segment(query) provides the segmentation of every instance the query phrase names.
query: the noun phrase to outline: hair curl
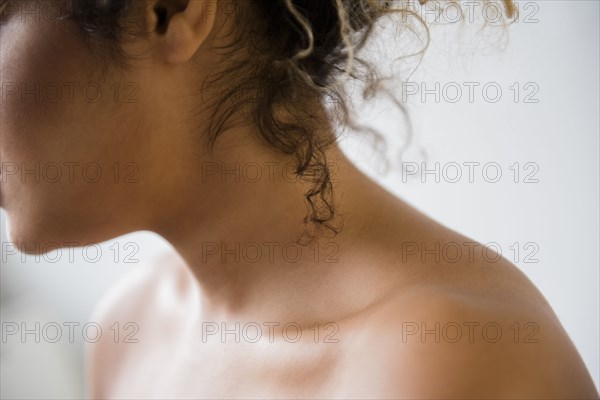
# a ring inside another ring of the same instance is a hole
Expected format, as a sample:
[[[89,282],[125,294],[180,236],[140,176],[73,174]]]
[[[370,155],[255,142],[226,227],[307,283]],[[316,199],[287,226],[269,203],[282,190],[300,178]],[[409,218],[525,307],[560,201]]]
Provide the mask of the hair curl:
[[[364,83],[363,98],[368,100],[380,92],[386,92],[394,99],[375,65],[359,56],[380,20],[385,16],[402,15],[402,22],[397,30],[424,28],[426,33],[419,53],[423,53],[429,43],[429,32],[426,21],[419,15],[419,8],[426,0],[319,0],[223,0],[216,3],[235,18],[235,31],[228,33],[229,43],[217,50],[229,58],[227,63],[217,67],[205,85],[219,85],[218,95],[213,99],[214,107],[207,138],[207,148],[210,149],[235,112],[243,110],[256,127],[265,143],[296,159],[296,176],[312,185],[305,195],[308,210],[303,238],[310,240],[327,231],[336,234],[341,228],[333,200],[331,172],[325,154],[326,149],[337,140],[336,129],[321,129],[322,121],[316,120],[308,104],[317,99],[327,107],[330,127],[346,128],[378,134],[375,130],[357,123],[350,113],[352,103],[342,84],[349,79]],[[68,12],[64,15],[78,24],[94,52],[126,68],[127,55],[122,52],[121,45],[126,36],[147,33],[139,11],[147,5],[141,0],[64,0]],[[497,0],[503,3],[507,22],[517,14],[513,0]],[[276,110],[285,110],[287,116],[284,120]],[[404,111],[403,105],[395,99],[394,103]],[[487,3],[498,1],[482,0]]]

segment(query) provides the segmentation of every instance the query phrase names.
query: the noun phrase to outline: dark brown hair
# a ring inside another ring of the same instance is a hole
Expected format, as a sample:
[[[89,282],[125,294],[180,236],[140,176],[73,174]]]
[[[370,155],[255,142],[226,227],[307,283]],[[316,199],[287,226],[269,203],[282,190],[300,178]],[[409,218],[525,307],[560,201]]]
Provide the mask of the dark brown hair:
[[[419,14],[419,8],[427,0],[398,0],[394,1],[366,0],[224,0],[216,2],[223,14],[235,19],[235,32],[229,32],[229,45],[217,49],[228,57],[228,62],[217,67],[205,85],[216,85],[218,95],[210,99],[215,105],[207,138],[209,150],[236,111],[244,110],[249,121],[253,121],[264,143],[296,159],[296,176],[310,183],[310,189],[305,195],[308,208],[304,238],[311,239],[327,231],[335,234],[341,229],[333,201],[331,172],[324,151],[337,140],[334,134],[340,127],[378,134],[374,130],[357,123],[350,112],[352,104],[343,86],[343,76],[363,83],[363,98],[368,99],[387,89],[375,65],[359,56],[380,21],[386,16],[395,17],[396,31],[422,29],[421,53],[428,47],[429,33],[426,22]],[[121,50],[121,42],[128,36],[142,34],[147,29],[139,17],[146,4],[143,0],[64,0],[65,16],[77,23],[94,52],[125,68],[128,58]],[[327,109],[331,129],[322,129],[323,121],[314,118],[312,109],[306,106],[317,98]],[[514,17],[516,9],[512,0],[502,0],[505,20]],[[286,110],[287,119],[283,120],[277,110]],[[160,17],[161,9],[155,8]],[[394,102],[403,109],[399,101]]]

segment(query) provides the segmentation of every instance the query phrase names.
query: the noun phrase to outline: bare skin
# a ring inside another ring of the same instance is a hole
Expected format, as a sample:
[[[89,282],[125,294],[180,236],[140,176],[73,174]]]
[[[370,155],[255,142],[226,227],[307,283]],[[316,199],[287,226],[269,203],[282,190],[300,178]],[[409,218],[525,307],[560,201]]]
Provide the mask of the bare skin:
[[[149,270],[138,271],[111,294],[97,312],[95,320],[106,326],[135,322],[139,343],[114,343],[113,338],[90,346],[92,398],[421,398],[531,398],[598,398],[595,388],[578,353],[546,301],[529,280],[508,261],[485,253],[472,240],[446,229],[378,187],[337,153],[341,174],[337,188],[347,220],[344,230],[334,241],[339,250],[336,263],[306,261],[295,263],[281,261],[252,263],[235,262],[233,254],[223,263],[219,252],[212,262],[191,262],[203,252],[196,246],[175,248],[187,257],[186,261],[175,254],[166,257]],[[436,244],[469,243],[477,250],[462,255],[459,260],[435,252],[421,259],[421,249],[435,249]],[[419,253],[408,257],[406,244],[419,243]],[[303,328],[299,341],[295,326],[284,333],[282,328],[291,322]],[[269,227],[258,234],[270,237]],[[253,328],[260,324],[261,334]]]
[[[117,342],[109,335],[89,347],[89,385],[92,398],[287,398],[291,397],[454,398],[599,398],[596,390],[575,348],[542,295],[510,262],[481,251],[472,241],[438,224],[379,187],[356,169],[334,146],[328,152],[328,161],[334,165],[336,206],[345,226],[335,238],[324,237],[296,260],[292,246],[289,254],[282,249],[296,241],[304,228],[306,184],[289,180],[284,167],[293,161],[261,143],[248,123],[223,131],[212,154],[202,147],[211,109],[198,109],[198,88],[215,64],[223,61],[213,49],[219,42],[219,26],[232,20],[208,11],[207,0],[179,1],[162,0],[170,5],[168,29],[124,43],[125,52],[137,55],[130,70],[112,69],[100,79],[94,59],[72,22],[11,18],[1,24],[1,84],[24,83],[29,87],[79,83],[73,98],[64,93],[56,102],[20,94],[17,84],[0,104],[0,158],[3,164],[0,203],[8,215],[9,238],[24,252],[35,253],[43,243],[97,243],[132,231],[147,230],[160,234],[173,245],[173,254],[139,271],[110,292],[93,319],[108,332],[115,322],[138,324],[137,343],[125,343],[124,332]],[[93,185],[78,174],[51,181],[21,174],[18,169],[38,164],[83,165],[94,161],[105,174]],[[225,177],[220,172],[254,164],[261,166],[262,178],[255,181]],[[255,330],[243,331],[240,340],[206,331],[224,323],[227,328],[260,326],[263,332],[255,343]],[[92,80],[108,95],[94,102],[82,94],[81,87]],[[128,163],[135,165],[137,182],[130,184],[114,177],[115,162],[120,173]],[[420,251],[457,242],[463,253],[458,257]],[[138,102],[120,101],[127,93],[114,88],[133,82]],[[158,22],[153,8],[157,2],[151,1],[145,14],[151,28]],[[324,110],[315,103],[315,116],[327,127]],[[431,331],[440,322],[439,342],[434,334],[421,335],[423,327]],[[261,255],[239,251],[258,245]],[[296,326],[303,330],[299,342],[293,342]],[[455,341],[457,324],[463,336]],[[503,331],[496,341],[495,326]]]

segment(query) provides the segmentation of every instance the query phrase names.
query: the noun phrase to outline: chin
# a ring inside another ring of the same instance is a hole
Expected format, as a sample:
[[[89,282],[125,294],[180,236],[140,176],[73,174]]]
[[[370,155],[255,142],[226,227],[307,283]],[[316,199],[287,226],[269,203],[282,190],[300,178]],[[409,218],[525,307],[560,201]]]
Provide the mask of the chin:
[[[6,220],[6,228],[7,240],[2,242],[2,251],[8,254],[12,254],[16,251],[30,255],[42,255],[56,249],[57,245],[57,241],[47,240],[41,232],[36,232],[34,223],[20,223],[19,218],[15,218],[5,212]]]
[[[59,196],[46,196],[42,193],[21,192],[4,198],[2,218],[6,220],[6,230],[7,234],[3,248],[8,246],[10,251],[18,251],[25,254],[42,255],[61,249],[68,249],[95,245],[128,233],[145,229],[145,227],[133,220],[134,213],[129,209],[122,211],[121,205],[106,200],[107,196],[98,195],[99,201],[89,197],[75,195],[70,198]],[[101,203],[105,207],[100,207],[97,203]]]
[[[24,210],[20,213],[8,212],[4,209],[4,216],[6,216],[6,241],[2,242],[3,251],[11,254],[17,251],[24,254],[31,255],[44,255],[58,249],[69,247],[77,247],[81,241],[81,236],[73,231],[69,233],[64,229],[65,225],[64,221],[54,221],[44,218],[36,213]]]

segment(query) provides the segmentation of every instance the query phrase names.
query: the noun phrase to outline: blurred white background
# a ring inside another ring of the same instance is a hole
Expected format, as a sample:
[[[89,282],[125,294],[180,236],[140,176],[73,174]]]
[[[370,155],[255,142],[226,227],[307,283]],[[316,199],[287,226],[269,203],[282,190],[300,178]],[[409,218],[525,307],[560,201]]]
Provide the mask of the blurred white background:
[[[402,137],[403,124],[391,110],[381,109],[372,116],[390,139],[390,173],[386,176],[377,175],[373,152],[356,152],[358,142],[353,139],[342,142],[352,158],[379,182],[440,222],[482,243],[492,243],[530,277],[548,299],[578,349],[598,387],[599,379],[599,126],[599,5],[597,1],[559,1],[519,2],[522,18],[511,27],[505,49],[495,49],[484,41],[472,40],[473,32],[465,29],[464,34],[433,28],[433,43],[418,71],[409,80],[417,84],[418,93],[408,96],[416,140],[404,161],[426,162],[429,169],[440,163],[439,183],[433,174],[404,176],[393,145],[395,136]],[[0,342],[0,398],[82,398],[84,389],[82,326],[89,321],[93,307],[105,291],[127,271],[145,266],[158,254],[170,248],[161,238],[149,233],[136,233],[102,244],[100,257],[92,247],[85,255],[77,248],[71,260],[64,252],[57,263],[53,253],[39,259],[13,254],[6,235],[6,215],[2,213],[1,319],[4,333],[15,323],[33,329],[35,323],[79,323],[73,343],[36,341],[32,333],[25,344],[11,338]],[[421,81],[435,92],[435,82],[440,82],[439,102],[432,92],[422,101]],[[123,263],[123,255],[133,253],[126,243],[137,244],[133,263]],[[485,164],[501,168],[502,178],[494,184],[495,168],[482,172]],[[480,162],[474,170],[473,183],[468,180],[467,162]],[[462,167],[463,178],[452,184],[456,171],[454,162]],[[470,102],[468,82],[477,82]],[[456,102],[456,87],[462,88],[462,97]],[[122,253],[117,264],[113,259],[116,249]],[[494,91],[498,87],[503,91],[499,98]]]

